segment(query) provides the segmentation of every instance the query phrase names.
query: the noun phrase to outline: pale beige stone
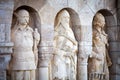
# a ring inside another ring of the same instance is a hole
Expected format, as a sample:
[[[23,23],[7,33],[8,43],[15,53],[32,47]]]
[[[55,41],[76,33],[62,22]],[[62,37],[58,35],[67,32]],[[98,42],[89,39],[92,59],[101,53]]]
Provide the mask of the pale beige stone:
[[[93,48],[91,56],[90,54],[91,59],[90,57],[89,61],[88,65],[89,64],[88,68],[89,74],[89,79],[91,80],[91,78],[95,80],[99,80],[105,78],[107,78],[104,80],[109,80],[109,72],[108,67],[111,66],[112,63],[111,62],[110,58],[108,54],[108,45],[109,47],[108,40],[108,35],[105,33],[104,28],[105,24],[105,20],[103,15],[99,13],[97,13],[94,18],[93,21]],[[94,77],[91,76],[95,75],[94,76]]]
[[[75,39],[72,29],[70,27],[70,23],[69,25],[70,20],[70,16],[68,12],[66,10],[62,10],[58,15],[56,20],[57,22],[55,26],[55,36],[54,40],[55,44],[55,52],[53,58],[54,58],[53,63],[53,80],[76,80],[76,74],[77,58],[77,54],[76,54],[78,49],[78,45],[76,40]]]
[[[13,52],[12,57],[10,64],[11,76],[12,80],[35,80],[35,72],[34,72],[37,66],[38,58],[38,53],[37,46],[40,40],[40,35],[37,30],[36,28],[34,32],[33,30],[29,25],[29,15],[28,11],[24,10],[19,10],[18,13],[15,14],[17,18],[16,24],[15,25],[12,30],[11,36],[12,38],[12,42],[14,42]]]
[[[39,31],[41,34],[41,41],[38,47],[39,49],[39,64],[38,68],[39,68],[38,72],[39,80],[49,80],[48,77],[52,74],[48,68],[49,60],[50,62],[52,58],[51,55],[53,55],[53,45],[51,45],[53,42],[54,25],[55,17],[58,12],[63,9],[66,9],[70,13],[72,25],[72,28],[74,32],[76,38],[79,43],[79,53],[77,56],[78,60],[77,73],[78,71],[77,78],[79,80],[88,80],[87,77],[87,66],[88,56],[91,52],[92,34],[92,24],[93,16],[98,12],[102,13],[106,19],[106,25],[107,25],[106,29],[109,39],[110,51],[110,55],[113,62],[112,68],[111,66],[110,69],[110,74],[111,80],[119,80],[120,78],[120,70],[119,63],[120,65],[119,59],[120,53],[119,55],[120,49],[120,40],[119,36],[120,30],[119,28],[120,24],[119,13],[120,15],[120,0],[0,0],[0,55],[0,79],[2,80],[6,80],[6,66],[10,58],[9,56],[12,55],[7,53],[12,53],[12,47],[11,38],[10,34],[11,30],[13,11],[15,11],[22,8],[29,10],[30,14],[32,17],[32,19],[29,26],[32,27],[37,27]]]

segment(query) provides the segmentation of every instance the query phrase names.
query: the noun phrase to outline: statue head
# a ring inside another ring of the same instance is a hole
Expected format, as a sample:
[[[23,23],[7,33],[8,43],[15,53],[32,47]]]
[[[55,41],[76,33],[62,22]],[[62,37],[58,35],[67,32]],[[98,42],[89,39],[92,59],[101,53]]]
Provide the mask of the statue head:
[[[17,13],[17,19],[19,24],[23,25],[27,25],[29,22],[29,12],[27,10],[21,9],[23,10],[19,10]]]
[[[57,27],[60,23],[61,24],[64,26],[64,24],[68,24],[69,26],[70,16],[67,10],[63,10],[59,12],[61,13],[58,14],[57,21]],[[67,27],[67,26],[66,25],[66,27]]]
[[[97,13],[94,18],[93,21],[93,25],[95,29],[95,27],[99,27],[103,28],[105,25],[105,20],[104,16],[100,13]]]

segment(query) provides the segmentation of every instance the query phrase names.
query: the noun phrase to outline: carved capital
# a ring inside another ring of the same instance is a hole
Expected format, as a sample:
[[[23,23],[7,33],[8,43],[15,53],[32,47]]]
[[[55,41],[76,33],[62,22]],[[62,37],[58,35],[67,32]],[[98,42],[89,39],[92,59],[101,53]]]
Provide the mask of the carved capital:
[[[54,51],[53,44],[53,42],[51,41],[42,41],[42,42],[39,46],[39,66],[48,66],[50,60]]]
[[[11,42],[9,43],[0,43],[0,54],[12,53],[12,51],[13,43]]]
[[[86,41],[83,41],[79,42],[79,48],[78,59],[81,63],[81,60],[83,62],[87,62],[87,60],[92,51],[92,43],[89,41],[90,42]]]

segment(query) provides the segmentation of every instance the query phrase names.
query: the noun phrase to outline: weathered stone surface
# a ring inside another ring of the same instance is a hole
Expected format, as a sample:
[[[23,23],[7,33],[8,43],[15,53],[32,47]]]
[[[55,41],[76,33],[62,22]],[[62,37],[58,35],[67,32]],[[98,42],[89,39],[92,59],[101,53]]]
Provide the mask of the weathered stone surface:
[[[10,41],[10,30],[12,19],[13,8],[14,4],[13,5],[13,0],[0,0],[0,80],[6,80],[6,70],[11,57],[13,43]]]
[[[75,39],[74,34],[71,28],[69,23],[71,18],[71,17],[67,10],[64,10],[60,11],[60,12],[56,18],[55,27],[54,33],[55,33],[54,37],[54,41],[55,45],[54,44],[55,52],[53,54],[53,65],[52,63],[53,68],[52,72],[53,76],[53,80],[60,79],[64,80],[65,79],[72,80],[76,80],[76,76],[77,72],[76,70],[77,66],[77,59],[78,45],[76,40]]]
[[[105,0],[104,3],[105,3],[105,7],[110,10],[114,10],[116,8],[117,2],[118,1],[120,0]]]
[[[117,16],[117,24],[120,25],[120,9],[118,7]]]
[[[108,37],[110,42],[115,41],[119,41],[120,40],[118,34],[119,36],[119,30],[120,28],[115,26],[110,27],[109,25],[108,27],[106,26],[107,27],[106,31],[109,36]]]
[[[0,80],[6,80],[6,71],[0,71]]]
[[[12,28],[11,35],[12,40],[14,44],[13,49],[12,57],[10,63],[9,67],[8,65],[10,71],[11,77],[12,80],[14,79],[16,80],[21,79],[22,76],[24,80],[28,79],[29,80],[32,78],[33,78],[33,80],[37,79],[36,78],[35,71],[37,67],[38,61],[38,49],[37,47],[39,43],[40,39],[40,33],[39,35],[38,30],[36,27],[34,31],[28,24],[30,23],[29,20],[30,15],[28,11],[24,9],[22,9],[18,11],[15,16],[17,17],[17,19],[16,24],[18,21],[18,24],[13,25],[14,27]],[[18,71],[18,70],[23,73],[20,73],[24,75],[20,76]],[[27,70],[27,74],[26,72]],[[18,74],[19,76],[17,76]],[[14,75],[16,76],[13,76]]]
[[[119,50],[120,46],[120,42],[109,42],[110,47],[110,51],[120,51],[120,48]]]
[[[92,44],[93,42],[92,49],[92,54],[91,52],[90,57],[88,61],[88,70],[89,78],[92,79],[96,79],[98,80],[102,78],[99,78],[105,76],[105,77],[101,79],[104,79],[109,80],[109,72],[108,67],[112,65],[111,58],[109,57],[108,48],[109,43],[108,42],[108,37],[107,39],[108,35],[104,30],[105,24],[105,20],[104,16],[100,13],[96,13],[96,14],[93,20],[93,29]],[[98,76],[100,74],[101,76],[99,77],[91,76],[94,75]]]
[[[70,14],[72,20],[70,24],[75,35],[75,37],[79,44],[79,52],[77,58],[78,56],[78,65],[79,69],[77,68],[78,69],[78,73],[77,78],[79,76],[78,80],[87,80],[87,59],[89,54],[91,54],[92,46],[92,25],[93,19],[96,13],[100,10],[104,10],[103,14],[106,20],[106,28],[107,26],[106,33],[108,34],[109,40],[110,52],[110,56],[112,59],[113,65],[110,69],[110,75],[111,80],[119,80],[119,76],[120,76],[118,73],[119,69],[119,56],[120,48],[119,44],[120,38],[119,33],[120,21],[119,17],[120,19],[119,13],[120,15],[120,1],[118,0],[0,0],[0,56],[5,55],[4,60],[9,59],[6,54],[12,53],[12,49],[13,43],[11,43],[11,27],[12,23],[13,12],[20,7],[23,6],[25,6],[21,8],[24,8],[28,10],[32,13],[34,13],[31,15],[35,15],[38,14],[37,17],[34,16],[34,22],[37,27],[38,28],[41,35],[41,40],[39,46],[38,45],[39,51],[39,63],[40,63],[38,71],[39,73],[39,80],[48,80],[48,78],[52,80],[51,76],[51,69],[49,65],[51,60],[52,60],[52,55],[54,52],[54,45],[55,45],[53,41],[54,40],[55,16],[56,18],[58,12],[63,9],[65,8]],[[5,80],[5,72],[0,70],[0,80]],[[45,78],[42,74],[43,70],[44,71],[47,77]],[[83,61],[81,61],[82,57],[85,58]],[[3,66],[1,62],[1,66],[3,70]],[[84,69],[83,74],[81,71]],[[4,59],[0,57],[1,58],[0,60]],[[40,18],[40,20],[37,19]],[[107,13],[109,12],[110,14]]]
[[[97,12],[96,11],[101,9],[105,7],[105,3],[104,0],[91,0],[89,3],[89,0],[87,0],[87,4],[93,12]]]

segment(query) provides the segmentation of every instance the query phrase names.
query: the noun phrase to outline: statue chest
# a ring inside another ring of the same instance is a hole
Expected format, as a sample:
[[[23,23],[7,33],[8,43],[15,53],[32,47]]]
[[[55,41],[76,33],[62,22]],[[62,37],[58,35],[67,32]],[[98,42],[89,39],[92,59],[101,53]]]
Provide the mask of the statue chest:
[[[32,32],[28,31],[19,31],[21,30],[17,31],[14,33],[14,40],[13,38],[14,43],[14,47],[26,47],[24,48],[28,47],[32,47],[33,45],[33,36]]]

